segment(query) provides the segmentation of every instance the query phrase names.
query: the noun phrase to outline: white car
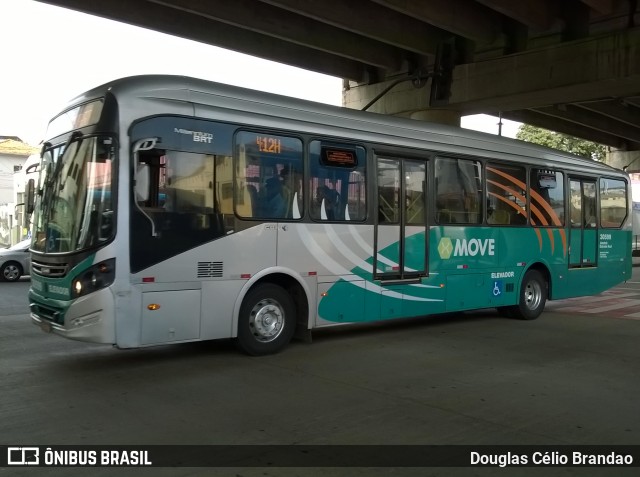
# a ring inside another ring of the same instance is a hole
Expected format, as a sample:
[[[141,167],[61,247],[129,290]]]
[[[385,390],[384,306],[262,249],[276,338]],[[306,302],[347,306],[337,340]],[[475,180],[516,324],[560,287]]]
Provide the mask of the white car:
[[[17,281],[22,276],[30,274],[31,256],[29,249],[31,242],[31,238],[20,242],[6,249],[0,249],[0,280],[12,282]]]

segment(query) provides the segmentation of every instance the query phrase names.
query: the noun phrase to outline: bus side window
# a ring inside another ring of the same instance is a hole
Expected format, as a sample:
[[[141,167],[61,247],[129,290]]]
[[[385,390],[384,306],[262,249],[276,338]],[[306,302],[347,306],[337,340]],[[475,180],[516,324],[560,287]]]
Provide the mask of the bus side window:
[[[231,165],[230,157],[169,150],[152,150],[147,152],[140,158],[149,168],[149,194],[147,199],[138,203],[141,209],[153,223],[156,232],[175,237],[195,231],[202,238],[219,236],[233,231],[232,210],[230,205],[232,200]]]
[[[604,178],[600,178],[600,203],[601,227],[616,228],[621,226],[627,214],[628,192],[626,181]]]
[[[241,131],[236,135],[234,163],[235,171],[235,212],[240,218],[269,220],[292,219],[300,219],[303,199],[302,182],[303,161],[302,142],[299,138],[257,132]]]
[[[528,193],[526,189],[526,168],[518,166],[492,163],[487,165],[487,199],[488,206],[487,223],[503,225],[525,225],[527,221],[527,197]]]
[[[366,219],[366,188],[365,149],[359,146],[332,143],[316,140],[310,142],[310,154],[309,158],[310,170],[309,190],[313,193],[310,203],[310,215],[312,219],[320,221],[361,221]]]
[[[438,157],[435,162],[435,169],[436,221],[440,224],[479,224],[482,220],[481,200],[482,192],[482,171],[480,162],[471,160],[445,157]]]
[[[530,196],[531,206],[531,221],[533,226],[563,226],[565,218],[564,176],[561,172],[545,169],[532,168],[530,174],[530,184],[531,192]]]
[[[584,194],[584,228],[595,228],[597,224],[596,214],[597,216],[596,207],[596,187],[595,182],[583,182]]]

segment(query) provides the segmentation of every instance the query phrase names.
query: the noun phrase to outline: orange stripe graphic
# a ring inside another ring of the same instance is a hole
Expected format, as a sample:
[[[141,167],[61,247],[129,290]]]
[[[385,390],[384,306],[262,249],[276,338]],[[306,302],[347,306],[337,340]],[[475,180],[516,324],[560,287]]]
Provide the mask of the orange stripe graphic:
[[[546,230],[550,240],[552,254],[554,251],[554,240],[552,232],[552,229],[547,228]],[[538,237],[540,251],[542,251],[542,238],[538,228],[533,228],[536,233]],[[531,217],[531,222],[535,227],[536,223],[535,220]],[[543,221],[546,225],[546,220],[542,215],[541,217],[540,216],[542,222]],[[535,207],[533,205],[532,207],[532,212]]]
[[[509,205],[509,206],[526,215],[526,211],[522,208],[513,202],[495,193],[489,192],[489,195],[493,196],[505,203]],[[538,228],[533,229],[536,234],[538,238],[540,251],[542,251],[542,238]],[[552,245],[552,251],[553,249],[553,243]]]
[[[531,197],[537,201],[552,219],[553,225],[562,227],[562,223],[555,211],[545,199],[540,194],[533,190],[530,190]],[[487,170],[505,178],[524,190],[526,190],[526,184],[509,174],[491,167],[487,167]],[[567,244],[566,234],[564,229],[557,229],[561,237],[563,248],[563,255],[566,256]],[[552,231],[547,232],[552,236]],[[534,206],[531,204],[532,212]],[[552,252],[554,248],[552,244]],[[487,181],[490,182],[494,181]]]
[[[509,187],[495,181],[487,180],[487,182],[492,184],[499,188],[504,190],[520,200],[524,203],[526,203],[526,199],[525,197]],[[498,195],[494,193],[489,193],[496,197],[501,199],[512,206],[518,210],[526,216],[526,209],[513,202]]]

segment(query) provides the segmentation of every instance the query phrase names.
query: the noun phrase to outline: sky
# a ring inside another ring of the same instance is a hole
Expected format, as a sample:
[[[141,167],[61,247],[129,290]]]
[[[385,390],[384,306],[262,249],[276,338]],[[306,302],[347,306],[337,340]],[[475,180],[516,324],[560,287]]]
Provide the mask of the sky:
[[[0,30],[0,44],[3,48],[0,66],[0,136],[17,136],[29,144],[38,145],[43,138],[48,121],[64,107],[68,101],[86,90],[120,77],[141,74],[174,74],[190,76],[340,106],[342,99],[342,79],[328,76],[195,42],[29,0],[1,0],[0,5],[0,16],[2,23]],[[492,116],[476,115],[463,118],[461,126],[495,134],[498,132],[498,119]],[[504,120],[503,136],[514,137],[520,124]]]

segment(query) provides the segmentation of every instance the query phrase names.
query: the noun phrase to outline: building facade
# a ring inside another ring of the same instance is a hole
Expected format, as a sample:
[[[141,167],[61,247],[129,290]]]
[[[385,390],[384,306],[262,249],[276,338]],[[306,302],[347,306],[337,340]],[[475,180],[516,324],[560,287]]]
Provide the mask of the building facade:
[[[23,167],[29,156],[38,153],[38,148],[24,143],[16,136],[0,136],[0,247],[5,247],[16,243],[25,237],[27,232],[22,225],[22,215],[23,207],[18,205],[24,203],[24,174]]]

